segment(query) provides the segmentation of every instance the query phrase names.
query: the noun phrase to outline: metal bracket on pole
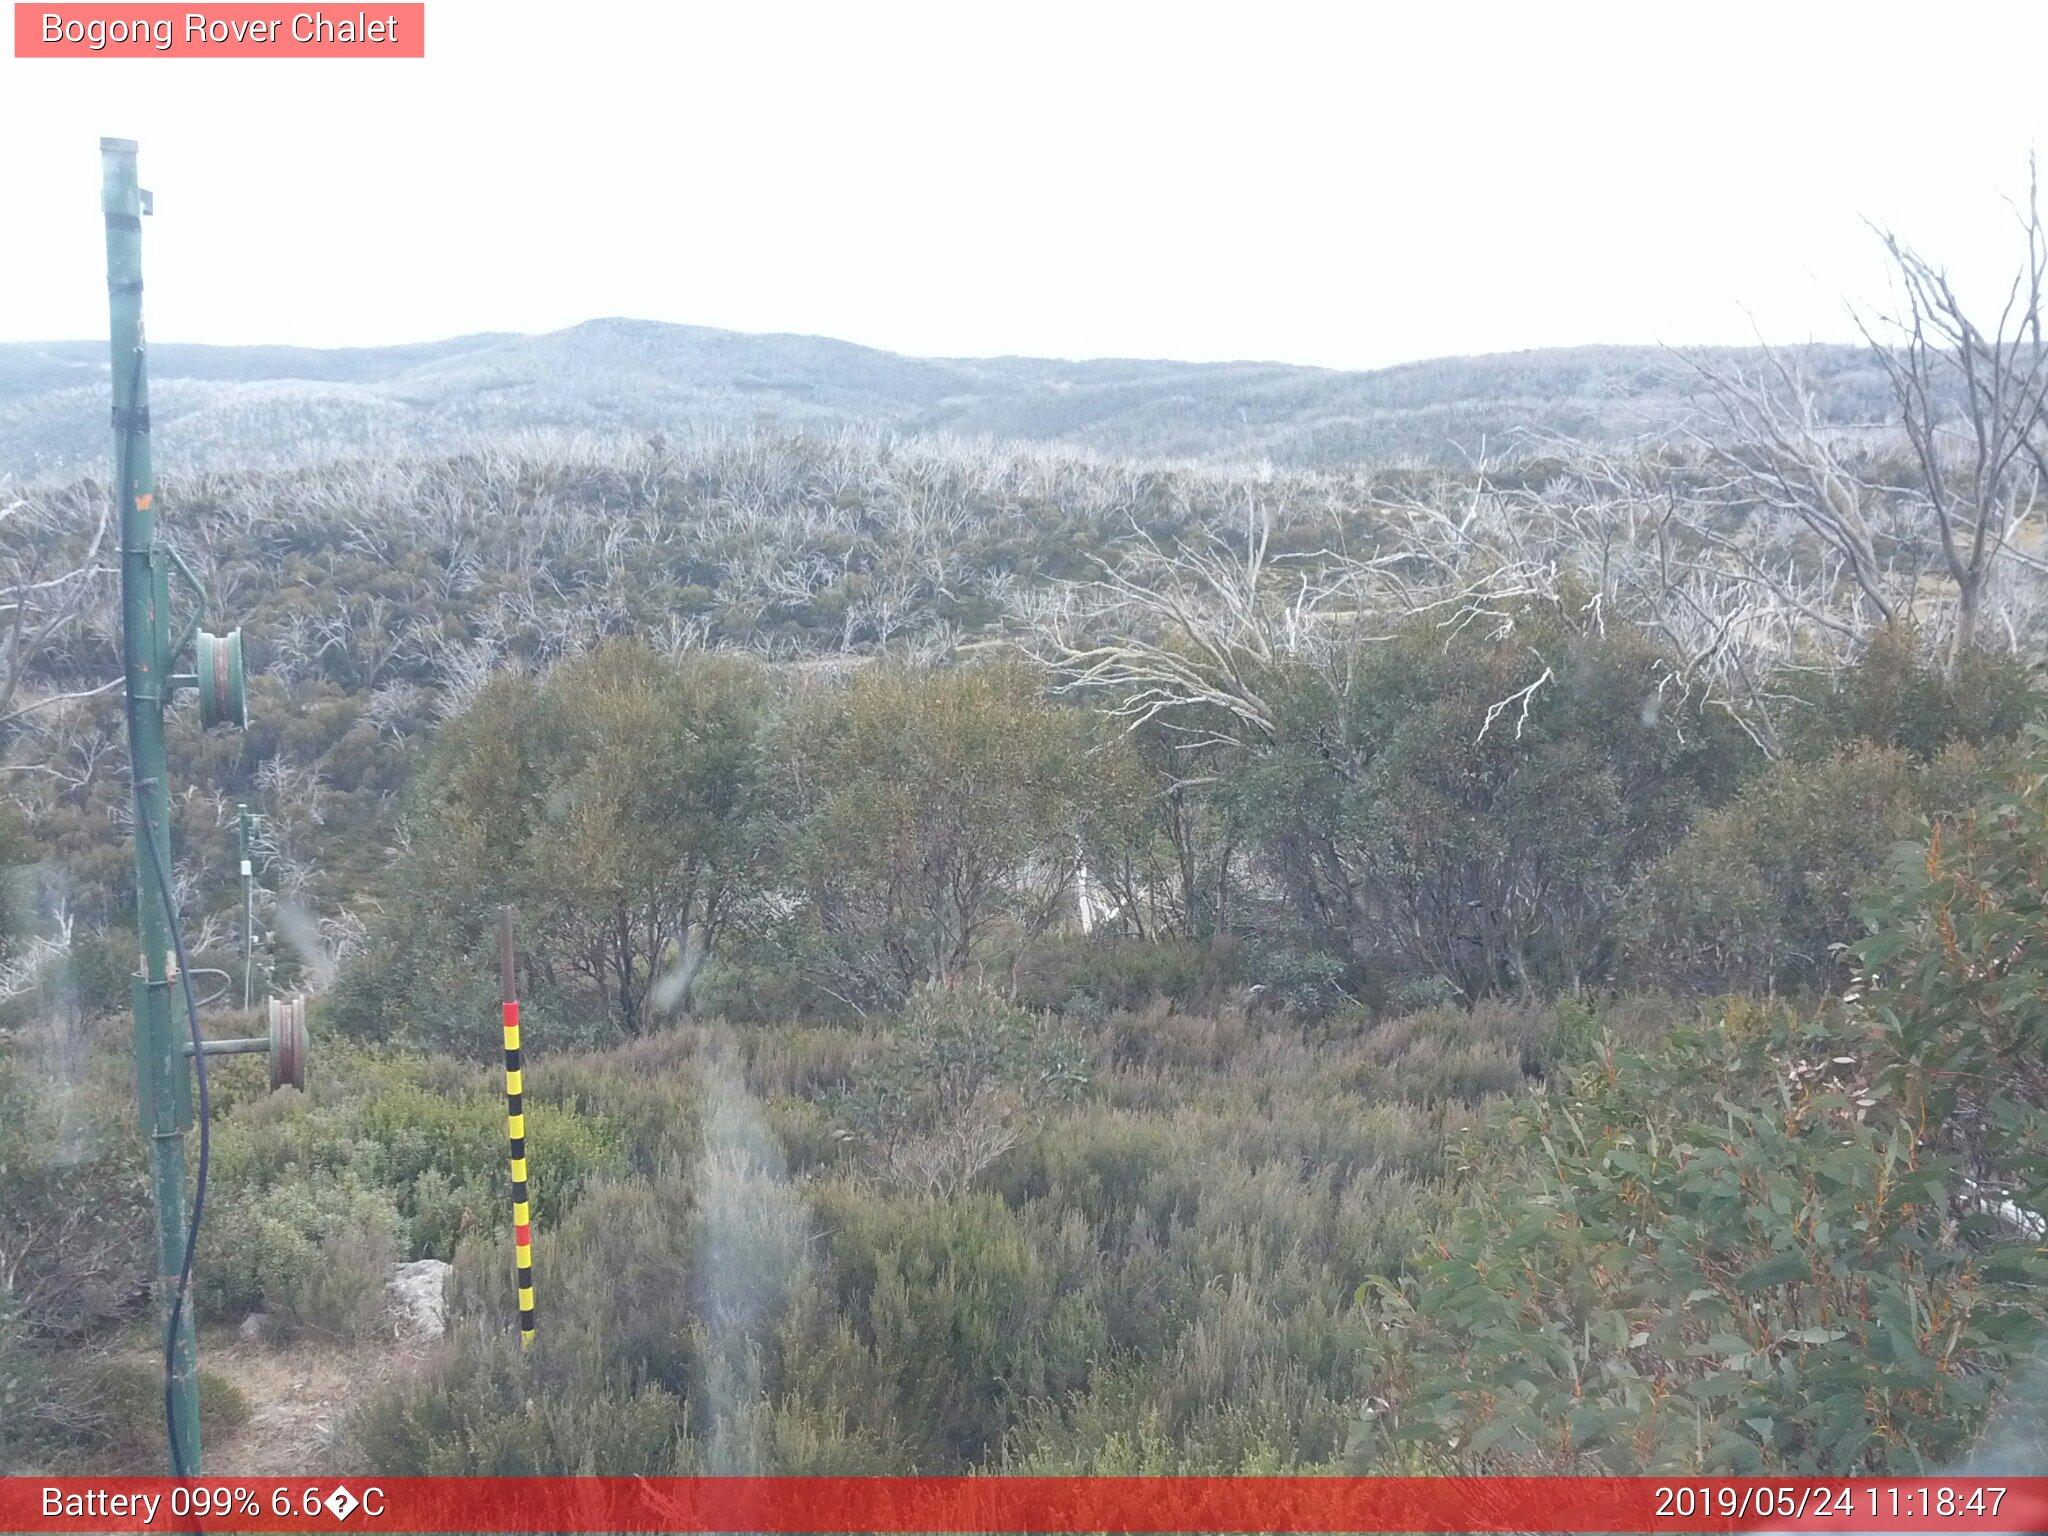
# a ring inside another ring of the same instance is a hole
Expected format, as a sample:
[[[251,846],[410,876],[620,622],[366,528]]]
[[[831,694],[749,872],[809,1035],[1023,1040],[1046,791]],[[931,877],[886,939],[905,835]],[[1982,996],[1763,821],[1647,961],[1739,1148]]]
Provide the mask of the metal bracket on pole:
[[[272,998],[268,1005],[268,1034],[258,1037],[202,1040],[200,1053],[208,1057],[249,1054],[267,1054],[269,1058],[270,1085],[273,1091],[288,1086],[304,1090],[307,1055],[306,1000],[302,995],[284,999]],[[189,1041],[182,1046],[182,1054],[189,1059],[194,1053]]]
[[[197,602],[193,615],[179,637],[170,648],[169,657],[174,658],[183,655],[198,634],[203,611],[210,601],[207,590],[175,547],[165,543],[163,550],[170,562],[173,571],[183,579]]]

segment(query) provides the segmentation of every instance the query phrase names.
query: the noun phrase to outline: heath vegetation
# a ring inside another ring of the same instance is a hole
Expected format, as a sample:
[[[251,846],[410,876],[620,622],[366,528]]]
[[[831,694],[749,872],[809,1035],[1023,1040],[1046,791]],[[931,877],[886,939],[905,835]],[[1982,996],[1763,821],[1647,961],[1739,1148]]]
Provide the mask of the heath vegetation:
[[[1938,271],[1898,245],[1900,324],[1818,386],[1785,357],[1696,359],[1690,418],[1640,439],[1535,437],[1465,468],[1151,459],[856,428],[514,442],[165,478],[165,528],[250,638],[252,727],[230,738],[174,716],[176,887],[193,969],[224,1033],[245,1033],[236,804],[256,812],[254,991],[316,994],[309,1089],[266,1095],[258,1062],[218,1063],[197,1315],[222,1331],[260,1313],[273,1347],[388,1348],[390,1266],[425,1257],[453,1263],[449,1335],[355,1408],[324,1455],[376,1473],[1561,1471],[1910,1472],[1958,1464],[2037,1377],[2045,1305],[2048,743],[2041,730],[2042,229],[2024,219],[2029,265],[2002,331],[1971,326]],[[19,1468],[146,1463],[147,1201],[126,1045],[133,911],[115,597],[99,483],[46,477],[0,489],[6,892],[0,982],[0,1460]],[[511,1299],[492,923],[518,908],[541,1333],[522,1353]],[[208,1408],[227,1427],[248,1408],[219,1380]]]

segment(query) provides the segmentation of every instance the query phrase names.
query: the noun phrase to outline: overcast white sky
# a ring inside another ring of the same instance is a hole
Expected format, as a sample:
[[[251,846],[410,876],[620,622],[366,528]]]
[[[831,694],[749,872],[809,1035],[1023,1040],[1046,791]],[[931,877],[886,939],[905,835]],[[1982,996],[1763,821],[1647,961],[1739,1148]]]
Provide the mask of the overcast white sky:
[[[1551,4],[933,5],[429,0],[426,61],[0,61],[0,340],[99,337],[106,327],[97,138],[137,137],[158,215],[145,226],[150,331],[156,340],[371,345],[491,330],[543,331],[605,314],[833,336],[916,354],[1265,358],[1342,367],[1569,343],[1746,341],[1851,338],[1842,295],[1882,293],[1867,214],[1980,279],[2005,270],[2014,248],[2000,191],[2022,192],[2029,144],[2048,143],[2048,4]]]

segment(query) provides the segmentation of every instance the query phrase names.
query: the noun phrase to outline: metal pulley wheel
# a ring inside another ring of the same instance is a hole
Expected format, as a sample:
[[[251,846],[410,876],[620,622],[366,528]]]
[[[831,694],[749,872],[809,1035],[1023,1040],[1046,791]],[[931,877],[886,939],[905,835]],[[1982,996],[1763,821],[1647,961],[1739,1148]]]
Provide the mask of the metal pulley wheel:
[[[247,711],[241,629],[237,627],[221,637],[202,630],[196,635],[197,691],[201,722],[204,727],[225,726],[246,728]]]
[[[270,1083],[273,1091],[286,1085],[304,1090],[307,1047],[305,1024],[305,1000],[302,995],[286,999],[272,998],[268,1002]]]

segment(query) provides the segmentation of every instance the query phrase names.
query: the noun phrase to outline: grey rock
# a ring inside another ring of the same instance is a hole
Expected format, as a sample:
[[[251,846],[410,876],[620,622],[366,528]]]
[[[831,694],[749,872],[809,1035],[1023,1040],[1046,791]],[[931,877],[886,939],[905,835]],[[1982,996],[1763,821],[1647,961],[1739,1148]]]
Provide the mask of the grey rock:
[[[446,1285],[452,1265],[438,1259],[422,1259],[395,1267],[389,1286],[397,1319],[397,1330],[401,1338],[432,1339],[442,1337],[446,1327]]]

